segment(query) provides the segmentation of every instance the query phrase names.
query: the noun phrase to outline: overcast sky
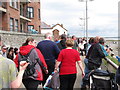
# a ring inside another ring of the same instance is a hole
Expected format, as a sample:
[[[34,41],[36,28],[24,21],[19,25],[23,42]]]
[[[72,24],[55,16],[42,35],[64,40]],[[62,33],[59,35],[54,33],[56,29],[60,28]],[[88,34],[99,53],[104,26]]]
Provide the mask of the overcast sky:
[[[84,20],[80,20],[80,18],[85,18],[85,2],[79,2],[79,0],[41,0],[41,20],[46,23],[50,25],[57,24],[57,23],[62,24],[63,24],[66,29],[67,29],[69,34],[72,35],[80,36],[84,36]],[[90,1],[88,0],[88,35],[89,37],[94,36],[102,36],[113,37],[118,36],[118,1],[120,1],[120,0],[98,0]]]

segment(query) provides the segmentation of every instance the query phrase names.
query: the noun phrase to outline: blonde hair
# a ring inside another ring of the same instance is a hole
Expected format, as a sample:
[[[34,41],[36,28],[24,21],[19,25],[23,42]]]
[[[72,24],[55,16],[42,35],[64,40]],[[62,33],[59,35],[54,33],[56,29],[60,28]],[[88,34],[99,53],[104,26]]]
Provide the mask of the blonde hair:
[[[70,39],[68,40],[66,40],[66,46],[70,47],[74,46],[74,40]]]

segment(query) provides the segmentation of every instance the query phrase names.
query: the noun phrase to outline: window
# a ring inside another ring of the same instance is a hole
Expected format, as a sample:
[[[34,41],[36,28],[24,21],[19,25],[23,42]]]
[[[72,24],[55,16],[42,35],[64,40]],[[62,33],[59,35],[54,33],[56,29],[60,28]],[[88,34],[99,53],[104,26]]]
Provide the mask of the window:
[[[17,8],[18,8],[18,0],[14,0],[15,2],[14,3],[14,7]]]
[[[38,14],[40,20],[40,9],[38,9],[38,12],[39,16]]]
[[[24,23],[20,23],[20,32],[23,32]]]
[[[20,4],[20,15],[24,16],[23,15],[23,4]]]
[[[14,0],[10,0],[10,6],[14,7]]]
[[[10,6],[11,6],[17,9],[18,7],[18,0],[10,0]]]
[[[18,20],[16,18],[15,23],[15,31],[18,31]]]
[[[10,19],[10,31],[13,31],[14,29],[14,21],[13,20],[15,19],[11,18]]]
[[[34,8],[32,7],[28,7],[28,18],[33,18],[34,16]]]
[[[32,25],[28,25],[28,31],[32,31],[33,28],[34,30],[34,26]]]

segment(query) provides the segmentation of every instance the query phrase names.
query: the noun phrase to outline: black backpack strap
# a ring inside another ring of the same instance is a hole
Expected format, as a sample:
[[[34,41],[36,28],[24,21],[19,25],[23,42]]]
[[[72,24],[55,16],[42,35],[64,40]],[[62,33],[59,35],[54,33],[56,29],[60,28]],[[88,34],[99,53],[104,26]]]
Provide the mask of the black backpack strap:
[[[36,60],[44,72],[46,72],[44,71],[48,68],[44,67],[44,66],[40,59],[38,58],[36,58]]]
[[[32,48],[28,54],[26,56],[28,57],[34,48]]]
[[[22,58],[26,57],[27,58],[30,54],[34,48],[33,47],[27,55],[23,55],[19,52],[20,57]],[[20,60],[18,58],[18,62],[20,65]]]

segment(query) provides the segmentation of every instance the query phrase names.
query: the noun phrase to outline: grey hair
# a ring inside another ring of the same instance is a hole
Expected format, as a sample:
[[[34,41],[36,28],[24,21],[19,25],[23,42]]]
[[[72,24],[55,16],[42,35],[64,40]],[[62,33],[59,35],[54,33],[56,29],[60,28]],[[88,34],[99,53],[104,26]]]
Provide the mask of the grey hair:
[[[53,36],[49,33],[46,33],[44,37],[46,38],[51,37]]]

